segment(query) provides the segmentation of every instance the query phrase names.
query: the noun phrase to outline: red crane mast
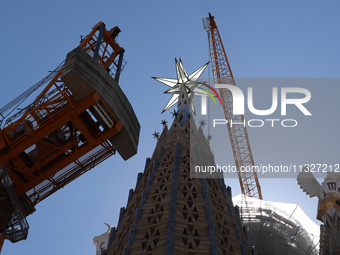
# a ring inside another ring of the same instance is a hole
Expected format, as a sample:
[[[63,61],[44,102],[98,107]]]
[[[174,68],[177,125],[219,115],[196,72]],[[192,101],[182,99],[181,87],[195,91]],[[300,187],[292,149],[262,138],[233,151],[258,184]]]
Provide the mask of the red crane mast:
[[[233,115],[233,98],[231,92],[227,89],[219,89],[220,95],[222,100],[225,117],[228,122],[227,125],[228,131],[236,166],[237,167],[239,180],[242,193],[247,196],[257,198],[262,200],[261,188],[258,180],[257,173],[252,171],[246,172],[241,172],[240,169],[242,165],[250,168],[251,170],[254,163],[246,126],[244,124],[230,125],[230,123],[245,123],[243,115]],[[222,41],[221,37],[213,16],[209,12],[209,17],[203,19],[204,29],[207,31],[209,43],[210,54],[214,79],[214,84],[227,84],[236,85]]]

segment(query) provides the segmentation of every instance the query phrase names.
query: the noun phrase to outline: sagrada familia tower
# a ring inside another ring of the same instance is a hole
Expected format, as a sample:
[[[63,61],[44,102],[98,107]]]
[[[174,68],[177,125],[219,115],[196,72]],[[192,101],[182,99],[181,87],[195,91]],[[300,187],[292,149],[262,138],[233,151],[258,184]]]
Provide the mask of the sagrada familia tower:
[[[193,119],[190,102],[190,95],[200,74],[187,75],[182,63],[176,61],[178,80],[171,89],[178,91],[174,94],[175,100],[171,101],[172,106],[177,102],[177,110],[170,128],[165,125],[161,134],[158,138],[157,144],[151,157],[146,160],[144,172],[138,174],[135,190],[129,190],[127,208],[121,208],[118,226],[111,229],[107,244],[97,244],[97,254],[115,255],[160,254],[172,255],[179,254],[256,254],[249,243],[247,230],[241,223],[238,207],[233,206],[231,188],[226,186],[223,178],[207,178],[200,176],[194,179],[190,172],[190,165],[212,165],[214,160],[208,141],[204,135],[201,127],[197,128]]]

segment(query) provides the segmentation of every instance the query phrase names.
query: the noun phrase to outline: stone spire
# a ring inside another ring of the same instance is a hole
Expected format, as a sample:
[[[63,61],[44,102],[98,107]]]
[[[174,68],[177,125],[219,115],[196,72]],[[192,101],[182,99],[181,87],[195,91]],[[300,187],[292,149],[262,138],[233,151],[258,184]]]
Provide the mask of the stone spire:
[[[169,255],[176,254],[252,254],[247,235],[247,230],[241,224],[238,208],[233,206],[230,187],[226,187],[223,179],[191,178],[190,173],[190,165],[197,161],[201,164],[212,164],[213,158],[209,145],[201,128],[197,129],[190,114],[190,104],[187,89],[182,85],[177,106],[179,110],[170,128],[164,127],[163,131],[158,140],[152,157],[146,160],[144,173],[138,173],[135,190],[131,189],[128,196],[128,202],[126,208],[121,208],[118,226],[112,229],[108,249],[106,255],[163,254]],[[190,137],[196,140],[193,147]]]

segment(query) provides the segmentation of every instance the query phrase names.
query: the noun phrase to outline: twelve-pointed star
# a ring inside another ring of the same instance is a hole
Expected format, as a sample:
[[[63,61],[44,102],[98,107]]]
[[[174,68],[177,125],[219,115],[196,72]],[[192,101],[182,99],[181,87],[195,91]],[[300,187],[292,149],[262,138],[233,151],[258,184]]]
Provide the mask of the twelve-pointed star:
[[[178,102],[178,100],[182,84],[184,84],[187,90],[189,98],[191,93],[196,88],[203,84],[204,83],[196,81],[200,78],[200,77],[209,63],[209,62],[204,65],[188,76],[187,72],[182,63],[181,59],[179,59],[179,63],[175,58],[176,66],[177,79],[151,77],[158,81],[170,87],[171,88],[166,91],[163,93],[173,94],[173,95],[163,110],[162,113],[169,109],[170,108]]]

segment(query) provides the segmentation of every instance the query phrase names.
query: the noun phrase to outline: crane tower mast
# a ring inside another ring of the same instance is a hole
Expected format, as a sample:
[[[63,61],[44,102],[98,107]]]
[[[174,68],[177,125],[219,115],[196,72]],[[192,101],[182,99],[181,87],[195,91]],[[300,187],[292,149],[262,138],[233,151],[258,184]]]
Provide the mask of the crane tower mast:
[[[244,119],[243,115],[235,115],[232,113],[233,107],[233,98],[231,92],[226,89],[219,89],[220,95],[222,100],[225,117],[228,122],[227,125],[228,131],[236,166],[238,173],[239,180],[242,193],[247,196],[257,198],[262,200],[261,188],[258,180],[257,173],[252,171],[248,172],[243,172],[239,171],[241,166],[249,166],[251,170],[254,163],[247,131],[245,125],[230,125],[230,123],[244,123]],[[203,19],[204,28],[207,32],[208,36],[210,54],[214,79],[214,84],[227,84],[236,85],[227,57],[218,29],[213,17],[209,12],[209,17]]]
[[[27,238],[28,228],[26,217],[34,212],[37,204],[117,152],[126,160],[136,153],[138,144],[140,125],[128,100],[118,85],[123,59],[124,49],[115,41],[120,30],[117,26],[107,31],[103,22],[99,22],[81,42],[79,46],[68,54],[64,64],[59,66],[55,71],[14,100],[7,106],[0,109],[0,128],[0,250],[5,239],[16,242]],[[46,86],[32,103],[21,109],[17,108],[16,102],[21,101],[42,85]],[[14,111],[18,112],[11,116]]]

